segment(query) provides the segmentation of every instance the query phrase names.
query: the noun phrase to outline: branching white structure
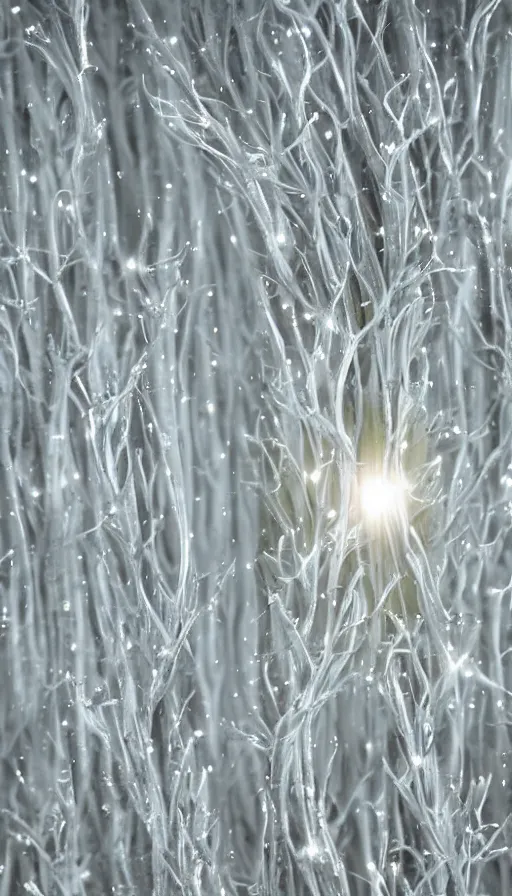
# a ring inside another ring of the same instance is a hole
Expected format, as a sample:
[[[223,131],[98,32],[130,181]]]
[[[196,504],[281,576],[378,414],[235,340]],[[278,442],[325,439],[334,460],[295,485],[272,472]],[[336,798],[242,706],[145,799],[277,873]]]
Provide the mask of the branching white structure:
[[[0,896],[28,893],[69,896],[511,896],[512,424],[511,13],[504,0],[88,0],[26,0],[0,4],[0,268],[3,288],[0,303]]]

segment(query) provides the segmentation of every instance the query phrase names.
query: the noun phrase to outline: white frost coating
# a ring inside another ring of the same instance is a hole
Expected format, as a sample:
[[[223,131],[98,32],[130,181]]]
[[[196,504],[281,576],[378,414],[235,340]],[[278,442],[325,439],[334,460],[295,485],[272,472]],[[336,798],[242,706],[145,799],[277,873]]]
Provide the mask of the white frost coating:
[[[511,859],[512,329],[511,24],[508,3],[428,0],[122,0],[0,3],[0,270],[0,893],[140,896],[511,896]]]

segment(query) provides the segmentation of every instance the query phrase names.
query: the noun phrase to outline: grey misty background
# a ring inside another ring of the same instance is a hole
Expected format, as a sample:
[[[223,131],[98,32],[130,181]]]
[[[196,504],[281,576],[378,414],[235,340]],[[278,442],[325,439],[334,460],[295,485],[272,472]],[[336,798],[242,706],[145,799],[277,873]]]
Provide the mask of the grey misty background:
[[[512,425],[511,310],[512,8],[508,2],[245,0],[241,2],[25,2],[1,4],[0,129],[1,186],[0,423],[0,896],[182,895],[191,896],[508,896],[512,892],[510,802]],[[406,555],[418,605],[407,624],[397,618],[374,640],[360,579],[375,572],[363,564],[348,582],[340,567],[347,539],[344,477],[355,461],[343,423],[345,407],[361,415],[361,397],[385,405],[396,428],[422,417],[436,489],[428,538]],[[322,501],[307,497],[316,540],[306,556],[295,539],[305,430],[316,462],[325,444],[334,446],[340,480],[337,528],[327,529]],[[276,522],[275,501],[289,516]]]

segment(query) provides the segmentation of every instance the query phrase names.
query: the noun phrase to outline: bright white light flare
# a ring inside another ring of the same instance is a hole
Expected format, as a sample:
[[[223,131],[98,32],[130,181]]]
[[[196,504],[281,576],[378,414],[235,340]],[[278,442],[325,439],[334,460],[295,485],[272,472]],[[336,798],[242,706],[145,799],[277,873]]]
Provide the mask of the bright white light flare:
[[[407,483],[404,479],[391,477],[380,474],[374,475],[365,475],[361,482],[360,491],[361,512],[366,521],[375,523],[401,515],[404,511],[407,492]]]

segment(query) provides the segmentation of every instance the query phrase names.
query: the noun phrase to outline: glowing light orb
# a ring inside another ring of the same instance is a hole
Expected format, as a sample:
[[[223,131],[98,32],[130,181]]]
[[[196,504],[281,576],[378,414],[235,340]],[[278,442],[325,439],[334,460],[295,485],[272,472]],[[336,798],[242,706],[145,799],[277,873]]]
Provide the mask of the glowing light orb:
[[[315,469],[311,474],[310,472],[309,477],[313,483],[313,484],[317,484],[320,480],[321,476],[321,471],[320,469]]]
[[[368,475],[363,478],[360,487],[361,512],[367,521],[375,523],[400,514],[403,510],[407,487],[407,483],[401,479],[394,479],[379,473],[378,475]]]

